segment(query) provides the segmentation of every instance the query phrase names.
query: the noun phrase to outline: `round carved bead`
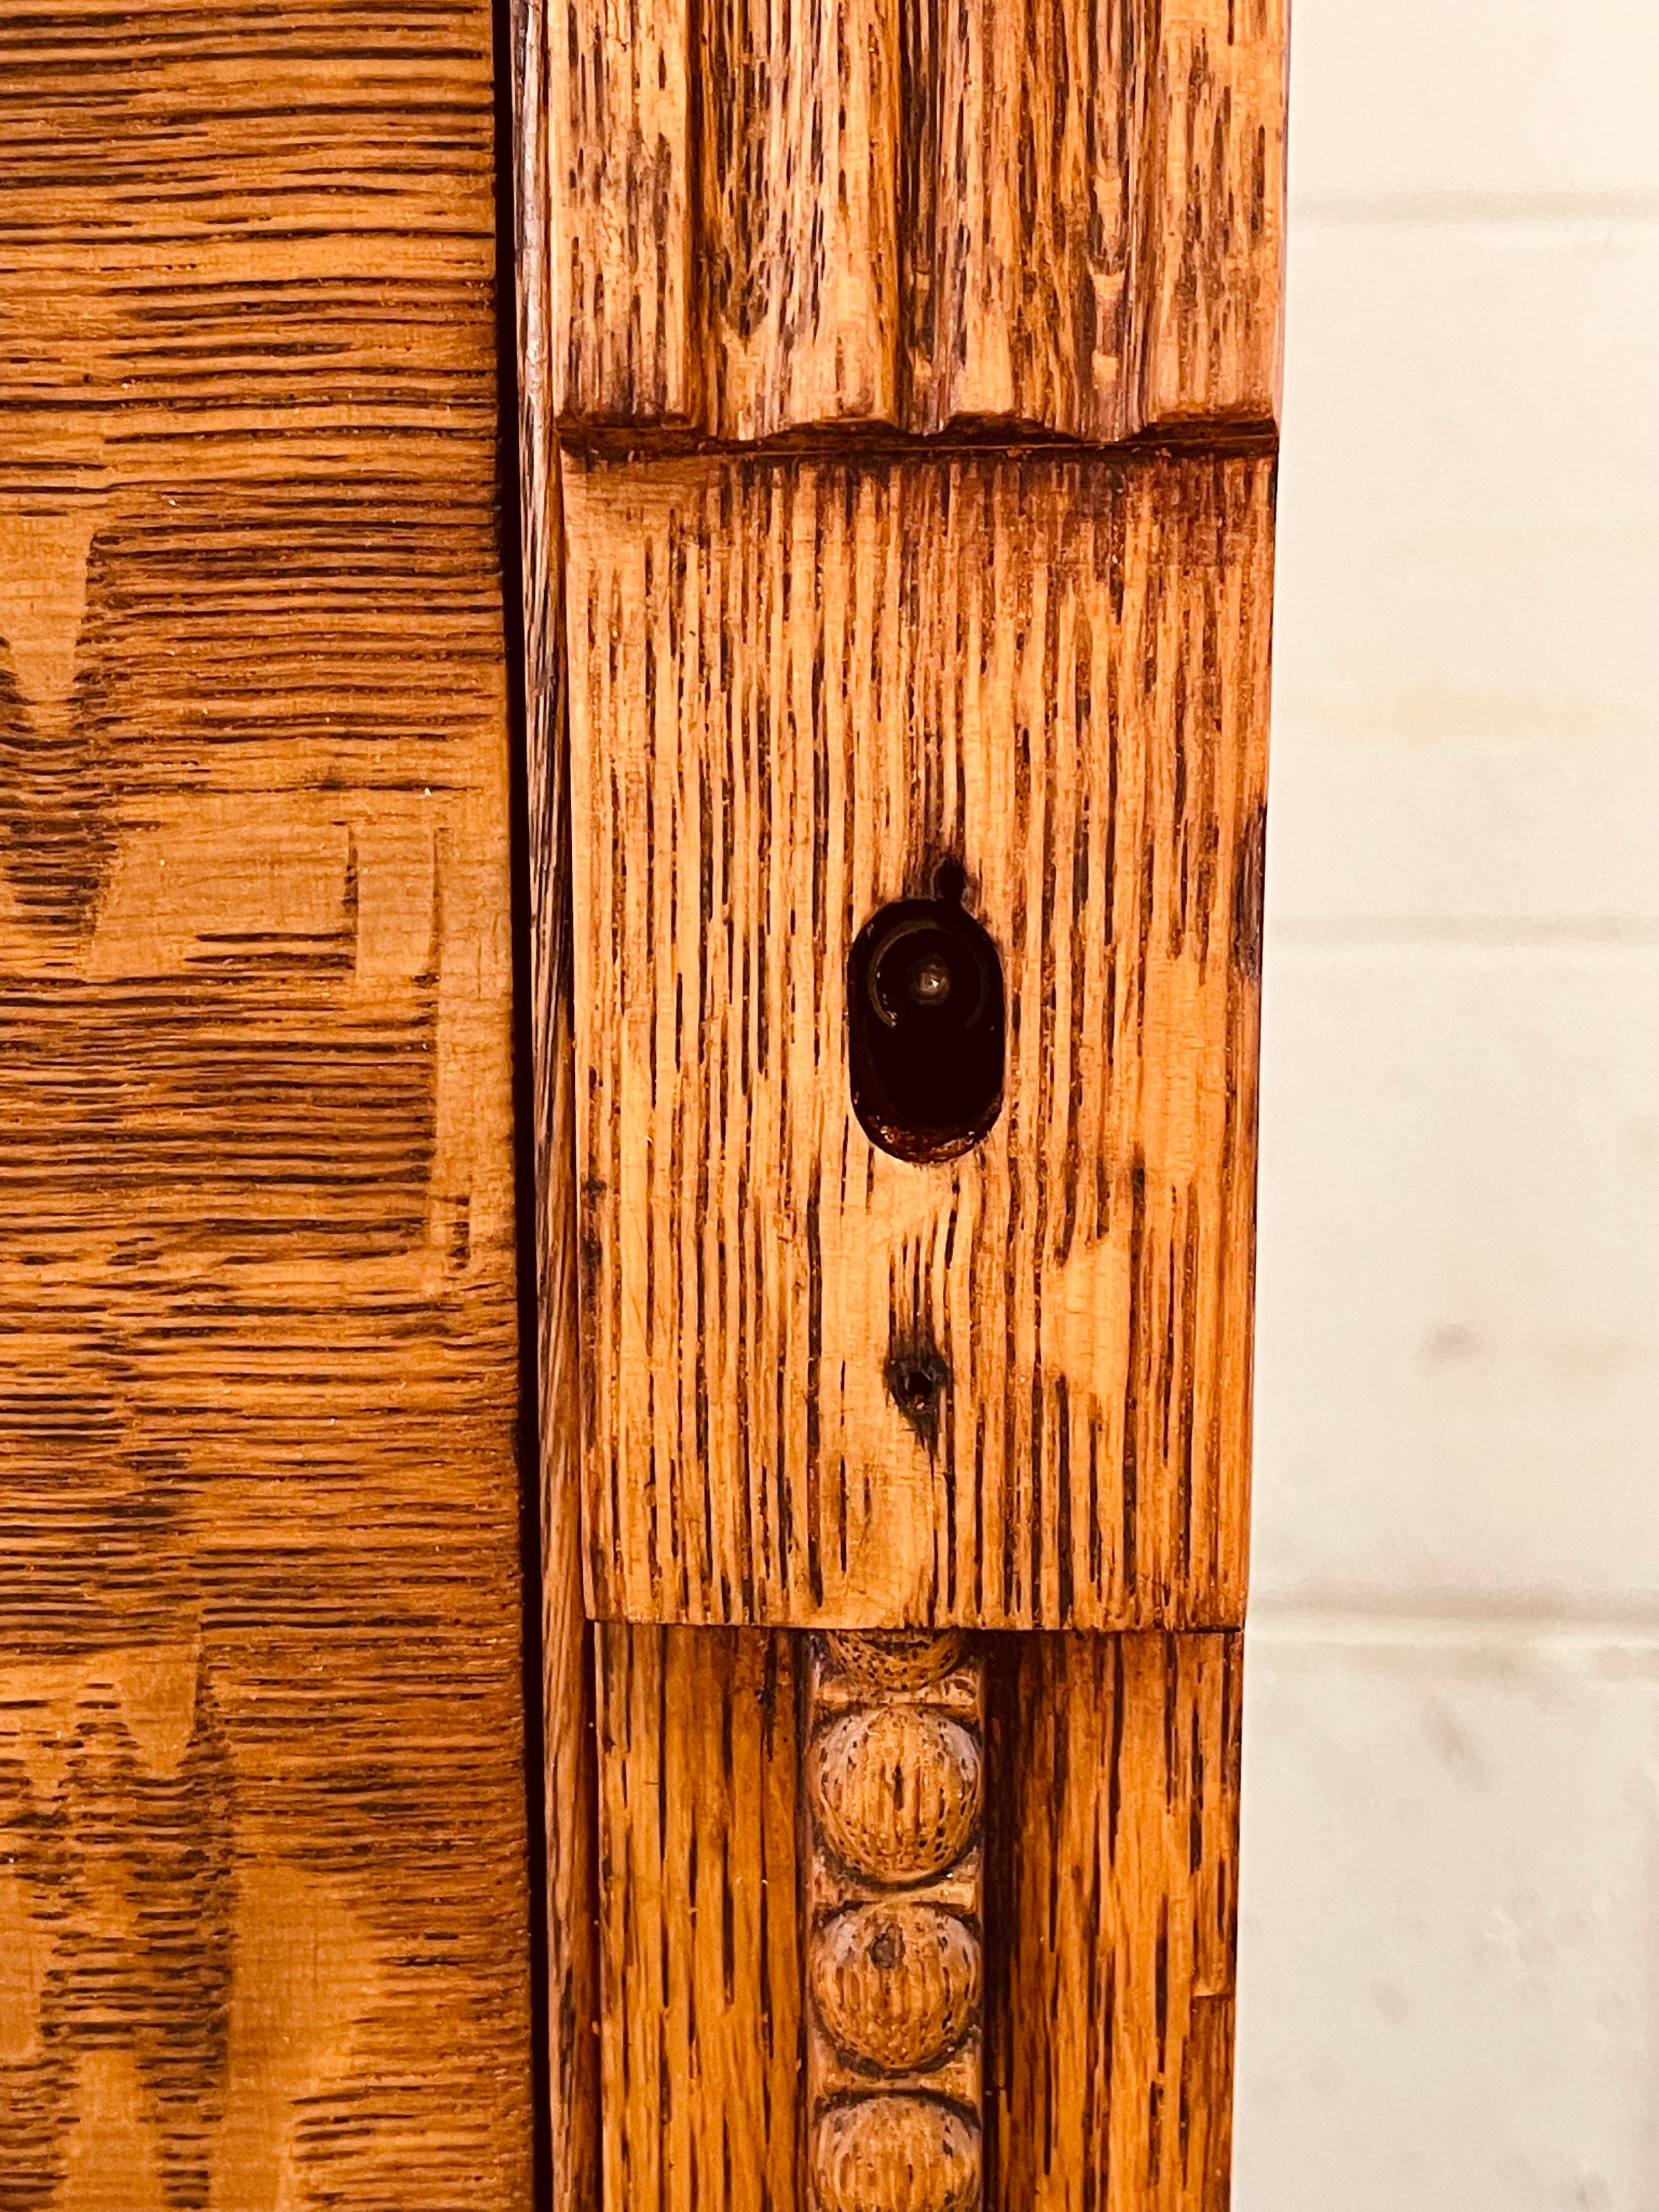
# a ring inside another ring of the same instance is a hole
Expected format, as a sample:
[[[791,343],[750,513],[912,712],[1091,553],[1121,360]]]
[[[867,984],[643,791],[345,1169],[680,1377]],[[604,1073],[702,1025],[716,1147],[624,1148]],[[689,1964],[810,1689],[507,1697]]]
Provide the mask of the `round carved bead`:
[[[967,1641],[963,1632],[957,1630],[873,1632],[828,1632],[824,1639],[834,1664],[857,1683],[875,1690],[915,1689],[939,1680],[959,1662]]]
[[[809,1959],[810,1982],[819,2019],[832,2041],[848,2055],[891,2073],[933,2067],[960,2043],[975,2016],[980,1999],[981,1965],[979,1943],[959,1915],[936,1905],[897,1901],[856,1905],[836,1915],[816,1932]]]
[[[830,2107],[817,2122],[813,2148],[813,2178],[821,2212],[972,2212],[980,2193],[980,2139],[978,2128],[965,2115],[934,2100],[917,2095],[874,2095]]]
[[[938,1875],[961,1856],[973,1839],[981,1807],[981,1769],[979,1744],[966,1729],[943,1714],[901,1704],[855,1711],[836,1721],[814,1739],[808,1766],[809,1786],[823,1840],[843,1863],[873,1880],[898,1886]]]

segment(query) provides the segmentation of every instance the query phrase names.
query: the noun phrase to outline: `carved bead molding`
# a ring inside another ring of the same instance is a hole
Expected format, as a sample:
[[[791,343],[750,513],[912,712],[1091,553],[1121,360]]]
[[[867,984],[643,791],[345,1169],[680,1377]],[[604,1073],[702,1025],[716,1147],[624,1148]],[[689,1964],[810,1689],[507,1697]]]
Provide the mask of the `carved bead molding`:
[[[813,2212],[973,2212],[981,2201],[983,1750],[984,1666],[960,1632],[874,1634],[830,1632],[812,1638],[805,1762],[808,2166]]]

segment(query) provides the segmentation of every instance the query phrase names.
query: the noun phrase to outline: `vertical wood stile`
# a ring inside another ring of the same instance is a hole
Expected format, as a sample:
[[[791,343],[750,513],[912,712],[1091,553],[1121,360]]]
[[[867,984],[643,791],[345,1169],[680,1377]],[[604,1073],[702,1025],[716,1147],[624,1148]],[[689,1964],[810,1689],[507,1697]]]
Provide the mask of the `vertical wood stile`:
[[[1147,427],[1192,430],[1232,422],[1271,425],[1279,409],[1283,330],[1284,153],[1286,0],[1159,0],[1146,102],[1145,186],[1139,197],[1140,421]]]
[[[1130,264],[1141,110],[1141,11],[1129,0],[1076,0],[1060,10],[1039,0],[915,0],[914,72],[907,112],[917,143],[907,157],[913,428],[931,433],[962,422],[1043,428],[1094,441],[1110,441],[1131,427],[1133,301]]]
[[[547,2033],[551,2212],[593,2212],[599,2189],[599,2073],[595,1865],[597,1813],[591,1644],[583,1607],[580,1552],[580,1419],[573,1156],[574,1119],[568,784],[564,722],[562,515],[554,423],[546,84],[549,0],[515,0],[509,23],[519,100],[514,106],[520,495],[525,645],[530,907],[539,1480]]]
[[[568,0],[548,15],[546,94],[533,102],[538,128],[545,116],[550,252],[551,408],[561,419],[623,422],[686,421],[695,410],[696,372],[692,325],[693,173],[690,107],[690,0]]]
[[[700,10],[703,254],[708,427],[721,436],[749,441],[805,426],[836,423],[890,424],[896,420],[899,299],[896,222],[899,48],[896,0],[705,0]]]
[[[1226,1633],[1097,1637],[1034,1633],[1002,1645],[992,1690],[987,1761],[994,1778],[991,1882],[1006,1917],[988,1996],[994,2212],[1224,2212],[1228,2201],[1243,1638]]]
[[[646,1628],[603,1623],[596,1630],[599,1723],[603,2202],[607,2212],[793,2212],[796,2206],[801,2066],[801,1950],[798,1897],[797,1638],[767,1632]]]

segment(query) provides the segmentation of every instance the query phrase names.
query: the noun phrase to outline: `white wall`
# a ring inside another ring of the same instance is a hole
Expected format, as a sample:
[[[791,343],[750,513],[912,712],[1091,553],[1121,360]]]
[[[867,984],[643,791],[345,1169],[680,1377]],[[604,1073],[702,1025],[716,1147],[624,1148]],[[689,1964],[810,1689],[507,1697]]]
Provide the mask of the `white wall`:
[[[1659,2212],[1659,4],[1633,0],[1296,0],[1292,38],[1292,243],[1279,584],[1261,1231],[1256,1504],[1246,1788],[1236,2205],[1240,2212]]]

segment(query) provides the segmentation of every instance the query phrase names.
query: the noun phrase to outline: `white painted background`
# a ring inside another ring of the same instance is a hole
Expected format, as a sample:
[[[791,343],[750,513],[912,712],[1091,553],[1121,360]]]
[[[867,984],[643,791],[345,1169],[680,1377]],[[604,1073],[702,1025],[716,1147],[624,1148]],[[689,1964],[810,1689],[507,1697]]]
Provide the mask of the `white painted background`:
[[[1253,1607],[1247,1728],[1237,2212],[1659,2212],[1659,0],[1294,0],[1291,125],[1292,222],[1270,840]]]

